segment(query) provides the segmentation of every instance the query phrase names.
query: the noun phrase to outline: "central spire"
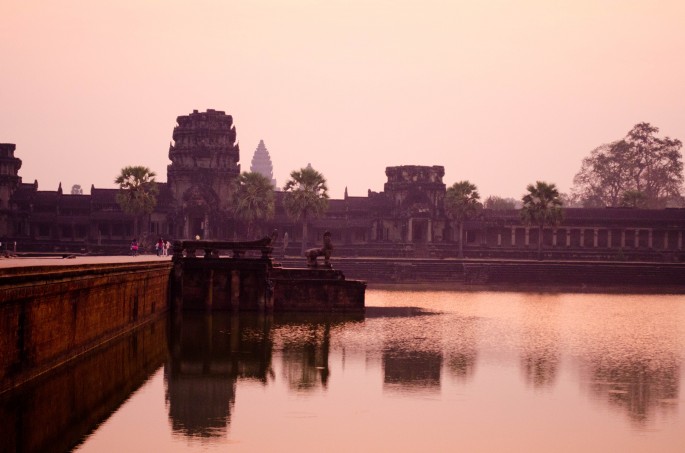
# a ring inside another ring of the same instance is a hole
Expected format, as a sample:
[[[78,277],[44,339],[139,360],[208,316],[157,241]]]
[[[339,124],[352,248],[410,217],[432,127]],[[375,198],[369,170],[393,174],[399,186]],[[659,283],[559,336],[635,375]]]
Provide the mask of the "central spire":
[[[275,178],[273,178],[273,168],[269,153],[262,139],[259,143],[254,153],[251,163],[250,171],[253,172],[259,173],[269,179],[274,187],[277,187]]]

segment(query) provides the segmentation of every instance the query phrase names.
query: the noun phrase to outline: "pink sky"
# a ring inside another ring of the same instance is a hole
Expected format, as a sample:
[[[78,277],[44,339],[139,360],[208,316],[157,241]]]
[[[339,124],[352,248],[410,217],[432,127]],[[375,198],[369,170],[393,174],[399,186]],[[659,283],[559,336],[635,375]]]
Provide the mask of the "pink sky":
[[[282,186],[290,172],[310,163],[328,179],[331,197],[340,198],[347,185],[351,196],[384,189],[386,165],[445,165],[447,185],[466,178],[477,185],[483,197],[494,195],[520,197],[528,183],[545,179],[567,192],[583,158],[597,145],[623,137],[637,122],[646,121],[660,128],[662,134],[685,141],[685,2],[652,0],[485,1],[433,0],[219,0],[181,1],[172,0],[62,1],[0,0],[0,142],[16,143],[24,183],[38,179],[41,190],[55,190],[60,180],[66,192],[74,184],[110,188],[121,166],[147,165],[165,182],[169,146],[176,117],[211,107],[234,116],[240,143],[242,170],[247,170],[260,138],[270,151],[278,184]]]

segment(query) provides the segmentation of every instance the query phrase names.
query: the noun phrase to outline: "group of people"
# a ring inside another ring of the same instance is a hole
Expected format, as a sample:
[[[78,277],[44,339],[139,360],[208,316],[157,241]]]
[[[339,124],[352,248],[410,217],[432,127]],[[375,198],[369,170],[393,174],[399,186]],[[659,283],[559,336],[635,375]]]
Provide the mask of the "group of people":
[[[157,256],[168,256],[168,254],[171,244],[168,240],[164,240],[161,236],[155,244],[155,249]],[[140,247],[136,237],[131,242],[130,247],[130,251],[132,256],[137,256]]]

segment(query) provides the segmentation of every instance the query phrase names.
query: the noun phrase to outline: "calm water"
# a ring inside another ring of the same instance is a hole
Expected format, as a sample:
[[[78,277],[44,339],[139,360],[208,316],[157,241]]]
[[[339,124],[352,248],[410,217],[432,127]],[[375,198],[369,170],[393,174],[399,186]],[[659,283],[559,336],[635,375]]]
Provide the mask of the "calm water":
[[[135,365],[125,364],[134,353],[129,344],[107,364],[121,360],[125,367],[149,367],[125,401],[99,418],[99,426],[85,429],[78,451],[422,451],[685,451],[685,403],[682,368],[685,357],[685,296],[489,293],[465,293],[446,291],[368,290],[365,317],[188,315],[164,323],[164,335],[154,333],[135,343]],[[163,340],[162,354],[154,341]],[[144,359],[146,353],[158,358]]]

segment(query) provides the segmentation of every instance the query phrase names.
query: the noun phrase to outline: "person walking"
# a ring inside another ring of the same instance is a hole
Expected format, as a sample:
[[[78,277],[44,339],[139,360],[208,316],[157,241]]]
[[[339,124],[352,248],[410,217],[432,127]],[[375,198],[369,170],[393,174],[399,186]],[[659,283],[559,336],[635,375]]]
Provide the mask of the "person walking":
[[[131,241],[130,248],[131,256],[137,256],[138,254],[138,247],[139,249],[138,243],[136,238],[135,238]]]
[[[159,238],[156,244],[156,249],[157,255],[158,257],[162,255],[164,248],[164,242],[161,236]]]

